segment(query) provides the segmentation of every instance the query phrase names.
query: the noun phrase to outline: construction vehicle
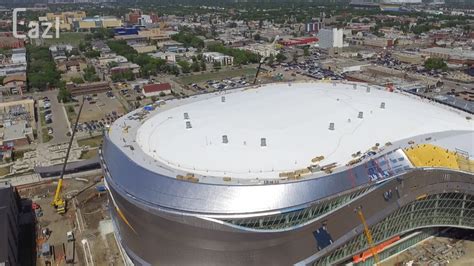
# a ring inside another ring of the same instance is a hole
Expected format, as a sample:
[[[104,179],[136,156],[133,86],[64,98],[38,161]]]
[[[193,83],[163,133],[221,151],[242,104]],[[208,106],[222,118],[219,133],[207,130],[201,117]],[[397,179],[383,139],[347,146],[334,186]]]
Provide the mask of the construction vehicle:
[[[57,214],[64,214],[66,211],[66,206],[67,202],[66,201],[62,196],[62,192],[63,180],[70,152],[75,134],[76,133],[79,120],[85,101],[85,97],[83,97],[82,102],[82,103],[79,110],[70,139],[65,157],[63,164],[62,170],[59,178],[55,193],[53,200],[51,204],[56,210]]]
[[[67,240],[65,248],[65,259],[66,263],[70,264],[74,264],[75,258],[75,240],[74,235],[72,231],[68,231],[66,235],[67,239]]]

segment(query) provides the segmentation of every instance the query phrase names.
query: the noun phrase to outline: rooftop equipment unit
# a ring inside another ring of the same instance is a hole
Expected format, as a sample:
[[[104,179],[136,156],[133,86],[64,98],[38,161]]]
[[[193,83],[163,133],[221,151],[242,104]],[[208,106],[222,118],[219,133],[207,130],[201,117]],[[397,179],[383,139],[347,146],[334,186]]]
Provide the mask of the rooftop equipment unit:
[[[335,128],[334,129],[334,124],[332,121],[329,125],[329,130],[334,130]]]
[[[189,120],[190,118],[189,119],[189,115],[186,111],[184,114],[184,118],[185,120]]]
[[[380,108],[383,109],[385,109],[385,102],[381,102]]]
[[[358,114],[358,118],[361,119],[363,118],[363,112],[359,112]]]
[[[357,88],[357,84],[353,84],[353,89],[356,90]]]
[[[192,127],[191,122],[190,121],[186,121],[186,129],[191,129]]]
[[[228,142],[228,136],[227,135],[223,135],[222,138],[222,142],[225,144],[229,143]]]
[[[368,85],[366,88],[366,92],[369,93],[370,93],[370,87]]]
[[[261,147],[266,147],[266,145],[267,147],[266,138],[261,138]]]
[[[226,100],[225,96],[222,96],[221,98],[221,102],[225,102]]]

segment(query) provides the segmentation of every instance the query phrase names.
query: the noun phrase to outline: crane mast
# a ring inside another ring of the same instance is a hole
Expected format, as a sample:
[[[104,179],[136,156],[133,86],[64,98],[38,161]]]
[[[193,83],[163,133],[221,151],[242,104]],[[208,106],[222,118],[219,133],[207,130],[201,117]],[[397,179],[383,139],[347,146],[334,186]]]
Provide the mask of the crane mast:
[[[374,245],[372,235],[362,211],[361,207],[357,207],[359,208],[356,208],[356,211],[362,224],[363,224],[364,230],[364,235],[365,235],[371,251],[374,258],[375,265],[376,265],[380,262],[379,261],[378,253]]]
[[[58,182],[53,200],[51,204],[56,210],[58,214],[64,214],[66,211],[66,202],[64,198],[63,198],[61,194],[63,183],[64,175],[66,168],[70,152],[75,134],[76,133],[79,120],[83,107],[85,101],[85,97],[83,97],[75,123],[72,132],[69,142],[67,150],[63,164],[61,173]]]

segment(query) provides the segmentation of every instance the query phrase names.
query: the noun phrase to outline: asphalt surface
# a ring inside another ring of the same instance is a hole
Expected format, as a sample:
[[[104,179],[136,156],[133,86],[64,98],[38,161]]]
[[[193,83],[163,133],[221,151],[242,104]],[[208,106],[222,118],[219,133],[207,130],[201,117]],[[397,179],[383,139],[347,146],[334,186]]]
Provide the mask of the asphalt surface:
[[[46,125],[53,128],[53,139],[48,143],[53,144],[63,143],[69,141],[69,137],[66,135],[69,131],[69,122],[67,119],[66,114],[63,107],[61,103],[58,102],[57,95],[57,91],[56,90],[52,91],[48,91],[41,94],[43,97],[46,96],[50,99],[51,104],[52,116],[52,123]]]

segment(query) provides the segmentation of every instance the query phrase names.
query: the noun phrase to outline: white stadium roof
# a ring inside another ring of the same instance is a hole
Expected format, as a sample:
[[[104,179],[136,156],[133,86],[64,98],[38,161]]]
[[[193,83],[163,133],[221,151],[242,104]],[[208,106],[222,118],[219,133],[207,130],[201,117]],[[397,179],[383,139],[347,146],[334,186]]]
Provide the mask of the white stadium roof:
[[[412,96],[372,88],[368,93],[365,85],[358,85],[356,90],[352,84],[312,83],[295,83],[293,84],[270,84],[257,89],[238,90],[202,99],[198,99],[165,110],[161,110],[146,120],[138,129],[135,141],[145,153],[169,167],[188,172],[209,176],[248,178],[275,178],[282,172],[305,168],[311,165],[311,159],[321,155],[325,157],[321,165],[333,163],[344,165],[352,159],[352,154],[359,151],[365,152],[377,143],[381,144],[409,138],[413,136],[451,130],[474,130],[473,120],[467,120],[464,113]],[[261,146],[261,138],[266,139],[266,147]],[[223,143],[223,135],[227,136],[228,143]],[[334,130],[329,129],[330,123],[334,123]],[[358,118],[359,112],[363,113],[363,118]],[[186,122],[190,122],[191,128],[187,128]],[[189,117],[188,121],[184,117],[186,112]],[[380,108],[383,101],[385,108]]]

